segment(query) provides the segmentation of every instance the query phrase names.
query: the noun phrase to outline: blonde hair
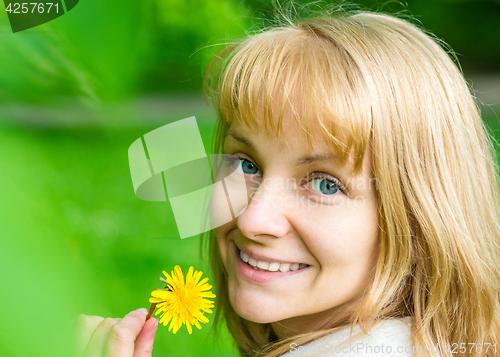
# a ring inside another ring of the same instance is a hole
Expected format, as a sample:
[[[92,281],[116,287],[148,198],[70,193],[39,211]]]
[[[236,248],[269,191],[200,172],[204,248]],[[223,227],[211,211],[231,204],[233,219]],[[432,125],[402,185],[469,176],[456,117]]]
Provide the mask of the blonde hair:
[[[486,133],[478,108],[459,69],[442,47],[442,43],[409,22],[389,15],[358,11],[354,12],[330,11],[326,7],[321,15],[295,19],[286,14],[283,23],[263,30],[231,44],[214,59],[205,76],[205,92],[217,110],[219,119],[215,147],[220,151],[229,126],[239,119],[252,128],[264,120],[264,131],[281,135],[284,111],[288,109],[309,139],[317,131],[341,157],[353,156],[356,168],[360,169],[366,148],[371,147],[373,171],[377,184],[381,247],[373,283],[366,293],[361,307],[347,319],[351,326],[358,324],[365,333],[380,320],[411,315],[413,345],[418,346],[441,346],[441,356],[495,356],[492,345],[486,354],[486,343],[500,344],[499,192],[496,161],[492,141]],[[340,319],[321,330],[278,341],[269,324],[257,324],[239,317],[230,305],[227,293],[227,280],[215,237],[211,234],[209,245],[218,298],[217,322],[224,318],[242,356],[262,355],[278,356],[288,351],[291,342],[302,345],[334,331],[347,321]],[[454,343],[467,343],[467,353],[453,353],[442,348]],[[256,111],[263,103],[265,110],[257,120]],[[468,343],[482,344],[482,350],[471,348]],[[279,111],[272,112],[272,103],[279,103]],[[431,355],[424,349],[421,356]]]

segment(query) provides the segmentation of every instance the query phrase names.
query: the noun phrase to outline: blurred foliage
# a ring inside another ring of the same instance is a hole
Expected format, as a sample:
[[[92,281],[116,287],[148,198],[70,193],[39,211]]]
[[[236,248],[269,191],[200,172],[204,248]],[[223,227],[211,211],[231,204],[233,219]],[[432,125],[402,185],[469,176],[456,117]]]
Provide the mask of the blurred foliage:
[[[250,23],[249,12],[245,6],[239,6],[238,1],[196,1],[174,0],[158,0],[152,2],[150,44],[152,50],[148,58],[145,77],[142,83],[142,89],[147,92],[156,91],[176,91],[201,90],[204,69],[216,51],[222,48],[216,44],[222,43],[231,39],[243,36]]]
[[[0,10],[0,103],[28,103],[45,104],[69,98],[77,98],[85,103],[98,107],[101,102],[116,102],[139,94],[163,91],[175,92],[201,90],[203,69],[218,47],[211,46],[229,38],[242,36],[249,22],[247,9],[235,0],[202,1],[149,0],[143,1],[125,0],[118,3],[95,0],[82,0],[74,10],[49,23],[15,34],[11,34],[6,12]]]
[[[0,356],[67,357],[72,337],[72,321],[80,314],[120,317],[138,307],[149,307],[148,299],[152,290],[163,287],[158,278],[163,270],[171,270],[177,263],[185,270],[191,265],[201,270],[213,281],[206,259],[200,255],[200,242],[197,237],[180,240],[169,203],[163,202],[148,202],[137,199],[133,191],[128,165],[127,148],[135,139],[155,128],[117,129],[90,128],[86,129],[28,129],[16,126],[0,125],[0,225],[2,232],[0,243],[0,264],[2,292],[0,300],[4,309],[0,323]],[[226,330],[214,339],[211,322],[200,330],[195,330],[190,337],[184,328],[175,335],[160,325],[155,344],[155,356],[234,356],[234,351]],[[203,140],[209,146],[213,127],[205,120],[199,122]]]

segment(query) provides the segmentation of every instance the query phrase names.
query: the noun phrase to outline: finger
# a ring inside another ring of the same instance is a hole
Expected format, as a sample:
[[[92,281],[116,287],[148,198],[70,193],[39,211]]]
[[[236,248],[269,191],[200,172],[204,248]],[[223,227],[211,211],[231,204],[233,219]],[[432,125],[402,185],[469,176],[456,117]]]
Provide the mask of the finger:
[[[147,309],[141,308],[142,309],[135,310],[129,313],[115,325],[111,329],[106,349],[107,353],[107,356],[114,357],[132,357],[134,352],[135,345],[135,341],[146,321]]]
[[[80,314],[78,317],[74,325],[74,348],[75,356],[81,356],[85,350],[93,334],[97,327],[104,318],[99,316],[92,316]]]
[[[155,318],[150,318],[144,325],[141,331],[137,337],[135,344],[135,349],[133,357],[151,357],[152,353],[155,335],[158,327],[158,320]]]
[[[103,353],[106,343],[109,334],[112,327],[120,321],[120,319],[114,318],[104,318],[99,324],[95,330],[86,348],[84,353],[84,357],[101,357]]]

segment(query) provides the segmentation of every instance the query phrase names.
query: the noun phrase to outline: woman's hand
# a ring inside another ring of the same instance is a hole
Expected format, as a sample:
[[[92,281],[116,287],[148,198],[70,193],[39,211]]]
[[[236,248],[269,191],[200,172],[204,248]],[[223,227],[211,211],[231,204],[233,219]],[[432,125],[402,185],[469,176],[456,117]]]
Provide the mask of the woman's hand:
[[[76,357],[151,357],[155,335],[158,325],[158,320],[152,317],[146,322],[147,309],[143,308],[130,312],[121,319],[115,318],[105,318],[97,316],[81,315],[77,318],[76,353]]]

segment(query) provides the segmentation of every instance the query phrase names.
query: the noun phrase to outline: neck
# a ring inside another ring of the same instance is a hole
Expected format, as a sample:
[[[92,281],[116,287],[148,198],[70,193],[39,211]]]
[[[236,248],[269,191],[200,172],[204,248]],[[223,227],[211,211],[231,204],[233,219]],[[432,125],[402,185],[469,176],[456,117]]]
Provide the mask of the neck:
[[[331,328],[343,325],[347,323],[353,311],[352,308],[341,306],[313,314],[294,317],[271,323],[273,331],[280,340],[308,332],[317,331],[324,329]]]

